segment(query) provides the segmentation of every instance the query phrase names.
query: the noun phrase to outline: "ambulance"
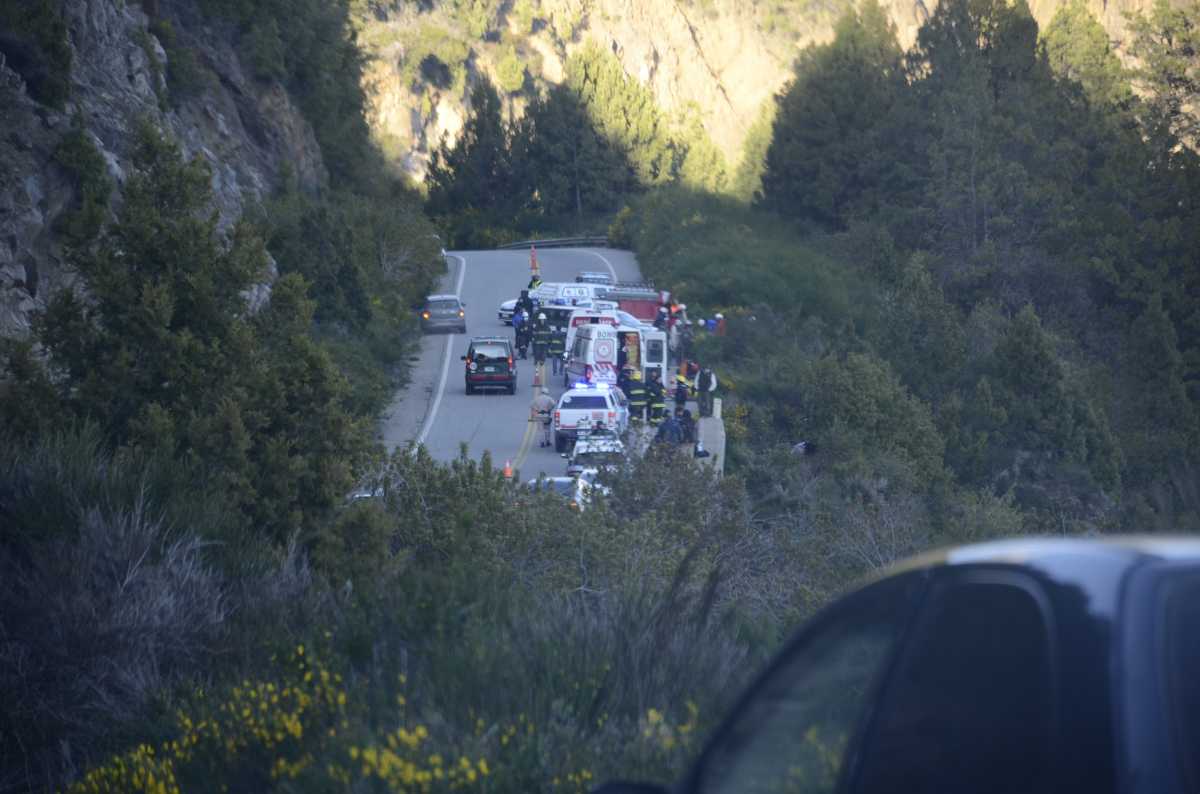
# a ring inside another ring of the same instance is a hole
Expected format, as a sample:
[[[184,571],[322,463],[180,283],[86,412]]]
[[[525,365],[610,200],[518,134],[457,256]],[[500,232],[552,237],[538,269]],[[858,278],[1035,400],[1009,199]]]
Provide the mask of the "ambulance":
[[[657,370],[661,381],[665,383],[667,364],[667,345],[665,332],[649,326],[612,325],[607,323],[580,324],[575,330],[574,341],[567,353],[567,361],[564,370],[564,386],[580,383],[598,384],[603,383],[615,385],[621,369],[627,367],[641,371],[643,379],[648,378],[650,370]]]

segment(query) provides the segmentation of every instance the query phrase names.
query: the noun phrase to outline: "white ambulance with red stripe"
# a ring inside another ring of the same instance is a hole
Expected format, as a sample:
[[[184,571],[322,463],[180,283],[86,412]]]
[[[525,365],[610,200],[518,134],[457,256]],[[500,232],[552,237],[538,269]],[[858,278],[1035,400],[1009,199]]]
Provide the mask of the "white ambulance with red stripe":
[[[658,370],[660,380],[665,378],[667,365],[666,336],[664,332],[649,326],[612,325],[605,323],[584,324],[576,328],[572,345],[567,351],[567,361],[564,370],[564,386],[580,383],[616,385],[621,368],[627,367],[640,371],[645,380],[651,370]]]

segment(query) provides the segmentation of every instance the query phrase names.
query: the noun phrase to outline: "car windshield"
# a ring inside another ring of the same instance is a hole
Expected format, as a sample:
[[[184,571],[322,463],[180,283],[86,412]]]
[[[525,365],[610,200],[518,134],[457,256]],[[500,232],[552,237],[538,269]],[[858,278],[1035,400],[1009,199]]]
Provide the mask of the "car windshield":
[[[565,394],[562,399],[561,407],[572,409],[603,409],[607,408],[607,402],[604,396],[598,395],[577,395]]]
[[[480,361],[495,359],[507,359],[508,355],[507,349],[503,346],[496,344],[479,345],[474,348],[474,358]]]
[[[623,457],[620,452],[612,451],[598,451],[594,452],[585,452],[575,456],[574,463],[580,465],[598,466],[601,465],[612,465],[619,464]]]
[[[431,310],[441,310],[454,309],[458,308],[458,301],[454,299],[444,299],[440,300],[432,300],[428,302],[428,308]]]

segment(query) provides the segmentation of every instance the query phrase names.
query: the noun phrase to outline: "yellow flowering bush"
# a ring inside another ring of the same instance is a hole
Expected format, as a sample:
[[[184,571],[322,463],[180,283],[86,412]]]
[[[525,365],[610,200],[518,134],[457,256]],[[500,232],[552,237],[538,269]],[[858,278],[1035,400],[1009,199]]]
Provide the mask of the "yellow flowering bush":
[[[143,744],[91,770],[67,790],[72,794],[178,794],[215,791],[306,791],[355,790],[441,794],[445,792],[520,792],[538,789],[574,794],[583,794],[598,783],[594,759],[633,749],[636,769],[647,770],[673,766],[689,747],[697,709],[689,703],[688,720],[675,724],[653,708],[635,725],[617,726],[604,715],[596,720],[591,742],[565,712],[557,714],[543,729],[524,713],[497,723],[472,714],[456,732],[438,718],[438,728],[409,720],[405,676],[398,676],[400,691],[392,697],[388,717],[395,725],[386,731],[370,725],[366,697],[352,697],[358,691],[299,644],[271,680],[242,680],[217,696],[199,689],[193,693],[188,707],[175,712],[173,736],[155,745]]]

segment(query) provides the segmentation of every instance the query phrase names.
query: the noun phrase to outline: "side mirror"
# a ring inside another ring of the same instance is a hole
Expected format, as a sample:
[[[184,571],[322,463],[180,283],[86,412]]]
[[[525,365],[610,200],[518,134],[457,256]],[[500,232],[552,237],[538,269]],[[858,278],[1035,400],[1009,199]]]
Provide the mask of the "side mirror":
[[[593,789],[589,794],[668,794],[668,789],[664,786],[655,784],[625,781],[608,781]]]

